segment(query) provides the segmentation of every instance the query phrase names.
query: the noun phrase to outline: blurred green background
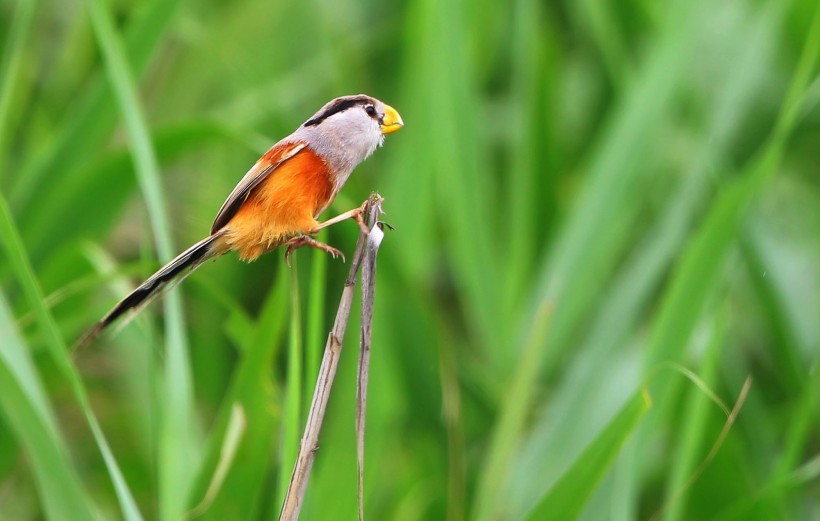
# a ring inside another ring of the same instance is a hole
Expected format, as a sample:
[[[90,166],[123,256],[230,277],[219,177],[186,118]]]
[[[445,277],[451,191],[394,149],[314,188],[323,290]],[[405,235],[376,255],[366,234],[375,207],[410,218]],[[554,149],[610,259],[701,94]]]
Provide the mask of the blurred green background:
[[[206,265],[128,326],[75,353],[68,351],[80,334],[161,262],[205,235],[221,202],[258,156],[334,96],[365,92],[397,107],[407,125],[356,171],[329,214],[355,207],[374,189],[383,195],[390,225],[379,259],[367,433],[365,509],[368,518],[397,520],[640,519],[820,519],[820,371],[816,370],[820,348],[820,8],[815,0],[563,2],[467,0],[244,2],[145,0],[140,2],[4,0],[0,5],[0,284],[0,519],[276,519],[322,352],[349,265],[302,250],[289,270],[278,251],[248,266],[231,255]],[[358,336],[355,308],[303,512],[303,520],[356,518],[355,376]],[[342,222],[325,239],[352,254],[358,229]]]

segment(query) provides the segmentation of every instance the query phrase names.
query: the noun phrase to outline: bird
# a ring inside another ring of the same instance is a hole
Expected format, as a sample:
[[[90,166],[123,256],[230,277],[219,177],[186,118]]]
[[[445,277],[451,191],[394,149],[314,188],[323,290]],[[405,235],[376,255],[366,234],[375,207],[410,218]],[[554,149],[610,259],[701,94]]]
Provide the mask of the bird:
[[[246,173],[228,196],[217,213],[208,236],[195,243],[161,268],[120,301],[78,340],[77,346],[86,345],[111,325],[127,315],[133,316],[155,298],[178,283],[208,260],[235,250],[241,260],[249,262],[280,246],[287,246],[285,257],[287,261],[295,249],[304,246],[316,248],[335,257],[344,257],[340,251],[313,238],[319,231],[336,223],[353,217],[364,230],[363,207],[355,208],[323,222],[317,220],[333,201],[356,167],[384,143],[385,136],[400,129],[405,124],[396,109],[369,95],[361,94],[338,97],[328,102],[293,132],[275,143]]]

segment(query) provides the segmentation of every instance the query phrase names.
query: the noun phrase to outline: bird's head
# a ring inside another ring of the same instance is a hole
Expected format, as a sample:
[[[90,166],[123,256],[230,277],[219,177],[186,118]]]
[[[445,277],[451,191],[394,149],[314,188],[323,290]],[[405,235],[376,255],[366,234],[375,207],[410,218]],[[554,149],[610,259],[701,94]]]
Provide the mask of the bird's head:
[[[301,126],[293,136],[304,141],[342,175],[348,174],[356,165],[365,159],[383,144],[385,135],[399,130],[403,125],[402,118],[394,108],[373,97],[365,95],[353,95],[336,98],[327,103]]]

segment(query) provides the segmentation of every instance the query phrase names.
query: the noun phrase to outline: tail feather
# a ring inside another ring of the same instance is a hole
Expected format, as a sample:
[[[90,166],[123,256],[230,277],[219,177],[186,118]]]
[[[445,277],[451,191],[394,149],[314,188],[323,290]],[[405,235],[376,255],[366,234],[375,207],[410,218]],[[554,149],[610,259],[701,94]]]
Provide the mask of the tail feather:
[[[198,242],[186,250],[160,269],[124,298],[93,327],[86,332],[77,342],[76,347],[82,346],[91,342],[104,330],[123,316],[130,313],[132,317],[140,310],[154,299],[180,282],[203,263],[211,258],[223,254],[227,251],[222,245],[221,234],[217,233]]]

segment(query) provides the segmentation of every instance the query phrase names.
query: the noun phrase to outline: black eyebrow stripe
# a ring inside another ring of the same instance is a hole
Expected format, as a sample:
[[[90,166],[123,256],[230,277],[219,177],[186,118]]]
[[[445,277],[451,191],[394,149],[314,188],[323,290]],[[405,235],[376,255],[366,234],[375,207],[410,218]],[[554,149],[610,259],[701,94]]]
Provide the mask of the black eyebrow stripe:
[[[368,97],[361,96],[352,98],[343,99],[328,108],[321,114],[316,117],[311,119],[304,123],[304,127],[314,126],[317,125],[332,115],[343,111],[354,106],[372,102]]]

